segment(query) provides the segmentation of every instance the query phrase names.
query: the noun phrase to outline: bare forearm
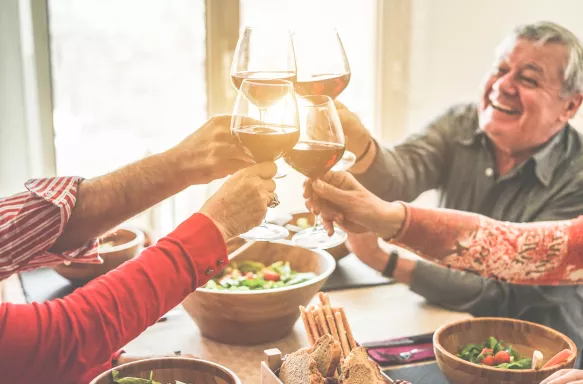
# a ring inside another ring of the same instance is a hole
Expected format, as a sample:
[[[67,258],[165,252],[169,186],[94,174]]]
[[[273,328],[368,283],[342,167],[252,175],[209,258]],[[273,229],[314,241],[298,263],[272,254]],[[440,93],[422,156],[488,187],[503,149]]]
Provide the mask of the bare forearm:
[[[79,246],[88,240],[97,236],[159,202],[179,192],[188,186],[188,182],[176,158],[169,151],[161,154],[152,156],[100,177],[84,181],[80,184],[77,196],[77,200],[70,219],[61,235],[56,242],[51,250],[55,252],[59,252]]]

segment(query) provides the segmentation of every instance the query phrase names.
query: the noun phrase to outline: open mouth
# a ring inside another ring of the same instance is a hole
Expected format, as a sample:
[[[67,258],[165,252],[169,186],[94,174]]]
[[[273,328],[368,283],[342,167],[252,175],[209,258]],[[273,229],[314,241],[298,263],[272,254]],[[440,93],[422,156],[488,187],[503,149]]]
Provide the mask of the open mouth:
[[[493,100],[490,100],[490,104],[491,104],[493,108],[501,112],[511,115],[517,115],[521,113],[521,111],[517,109],[512,108],[506,105],[505,105]]]

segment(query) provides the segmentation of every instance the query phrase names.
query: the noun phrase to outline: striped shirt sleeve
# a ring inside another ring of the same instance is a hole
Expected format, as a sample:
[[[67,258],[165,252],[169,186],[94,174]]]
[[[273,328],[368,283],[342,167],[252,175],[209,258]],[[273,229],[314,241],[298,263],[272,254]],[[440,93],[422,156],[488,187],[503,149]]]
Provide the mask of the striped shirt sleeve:
[[[57,254],[48,251],[62,233],[71,215],[72,210],[75,204],[78,186],[82,179],[78,177],[59,177],[29,180],[25,185],[28,191],[0,200],[0,281],[14,273],[37,268],[43,266],[49,266],[68,261],[91,263],[101,263],[97,251],[97,242],[93,240],[89,241],[81,247]]]

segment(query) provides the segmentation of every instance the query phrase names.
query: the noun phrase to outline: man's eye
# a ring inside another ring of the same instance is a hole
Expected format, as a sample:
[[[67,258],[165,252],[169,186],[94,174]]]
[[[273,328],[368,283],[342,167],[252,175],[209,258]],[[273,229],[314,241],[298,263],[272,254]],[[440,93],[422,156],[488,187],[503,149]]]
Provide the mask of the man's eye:
[[[526,77],[522,77],[522,81],[529,85],[533,86],[537,86],[538,84],[536,80],[531,78]]]

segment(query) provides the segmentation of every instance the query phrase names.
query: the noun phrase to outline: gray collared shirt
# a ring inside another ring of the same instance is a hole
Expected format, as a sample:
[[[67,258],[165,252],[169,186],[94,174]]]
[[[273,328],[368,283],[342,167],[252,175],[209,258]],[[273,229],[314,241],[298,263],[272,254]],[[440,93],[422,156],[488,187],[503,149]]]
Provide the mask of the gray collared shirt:
[[[356,176],[360,182],[382,199],[390,201],[398,200],[411,201],[427,190],[438,189],[441,207],[479,213],[502,221],[525,222],[574,218],[583,214],[583,162],[582,137],[569,124],[552,138],[529,159],[502,177],[497,177],[494,157],[489,139],[478,127],[477,106],[469,104],[454,107],[428,125],[425,130],[393,148],[384,148],[379,151],[373,164],[366,173]],[[570,336],[579,347],[583,347],[583,287],[519,286],[482,278],[472,274],[451,270],[420,261],[413,272],[411,290],[423,296],[432,302],[451,309],[470,312],[475,316],[502,316],[522,319],[548,325]]]

